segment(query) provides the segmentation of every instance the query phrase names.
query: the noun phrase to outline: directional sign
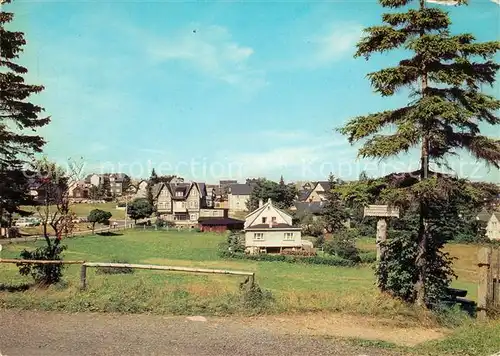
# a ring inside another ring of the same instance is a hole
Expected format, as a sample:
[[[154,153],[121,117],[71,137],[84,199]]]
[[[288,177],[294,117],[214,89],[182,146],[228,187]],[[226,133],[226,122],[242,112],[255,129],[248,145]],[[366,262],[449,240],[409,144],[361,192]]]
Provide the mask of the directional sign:
[[[364,208],[364,216],[386,217],[399,217],[399,209],[394,207],[391,207],[387,205],[370,205]]]

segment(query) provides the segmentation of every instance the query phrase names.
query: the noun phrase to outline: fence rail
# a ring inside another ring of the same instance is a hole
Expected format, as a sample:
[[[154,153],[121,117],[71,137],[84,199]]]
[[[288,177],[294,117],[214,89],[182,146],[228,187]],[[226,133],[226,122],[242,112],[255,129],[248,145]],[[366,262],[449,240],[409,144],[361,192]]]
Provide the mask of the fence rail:
[[[36,260],[14,259],[4,259],[0,258],[0,263],[12,263],[19,264],[23,263],[30,264],[77,264],[81,265],[80,278],[80,286],[81,290],[85,290],[87,286],[87,268],[93,267],[97,268],[101,267],[116,268],[129,268],[136,269],[155,270],[172,271],[193,273],[210,274],[237,275],[235,276],[247,276],[251,286],[255,281],[255,272],[225,270],[213,269],[195,268],[175,266],[151,265],[143,264],[111,263],[78,261],[73,260],[69,261],[61,260]]]
[[[486,319],[490,312],[500,312],[500,247],[482,247],[478,253],[479,278],[478,291],[478,316],[482,319]]]

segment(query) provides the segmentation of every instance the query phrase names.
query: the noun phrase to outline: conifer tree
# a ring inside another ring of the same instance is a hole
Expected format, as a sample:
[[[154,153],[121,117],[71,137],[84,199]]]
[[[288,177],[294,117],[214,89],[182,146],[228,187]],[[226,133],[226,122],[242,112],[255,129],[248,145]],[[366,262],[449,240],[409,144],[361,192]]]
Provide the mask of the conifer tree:
[[[325,226],[328,232],[333,233],[337,232],[341,230],[345,229],[345,223],[349,216],[348,212],[341,198],[341,194],[337,191],[338,181],[331,173],[328,180],[329,188],[326,192],[325,196],[326,200],[326,204],[322,210],[322,216],[325,223]]]
[[[13,13],[4,11],[3,7],[12,1],[4,0],[0,10],[0,180],[5,183],[0,185],[0,222],[5,214],[24,213],[18,209],[21,204],[26,204],[29,199],[28,192],[28,181],[22,170],[22,165],[28,162],[33,154],[41,151],[45,142],[42,137],[32,132],[49,123],[50,119],[46,117],[39,117],[44,109],[28,101],[31,95],[41,92],[44,88],[43,86],[25,84],[24,77],[28,70],[16,62],[26,43],[23,33],[7,29],[8,24],[13,20]],[[7,184],[11,181],[15,181],[15,184]]]
[[[384,97],[394,95],[399,89],[408,88],[411,92],[409,104],[400,108],[353,118],[340,131],[353,143],[361,140],[365,141],[359,151],[360,157],[379,158],[388,158],[416,148],[420,151],[419,181],[412,186],[410,192],[419,203],[419,212],[415,266],[418,272],[414,287],[413,299],[421,306],[425,306],[427,293],[426,286],[430,281],[428,255],[436,252],[441,246],[431,241],[436,238],[429,229],[430,201],[438,196],[444,198],[446,187],[430,169],[431,162],[437,166],[446,165],[446,158],[463,148],[478,159],[499,168],[500,164],[500,141],[482,135],[479,127],[483,124],[498,125],[500,121],[494,112],[500,108],[500,101],[480,91],[482,85],[493,85],[499,66],[493,59],[500,47],[499,41],[477,43],[472,34],[452,34],[449,28],[451,23],[448,13],[436,6],[427,7],[424,0],[379,0],[380,5],[392,11],[382,15],[383,25],[365,28],[365,35],[358,44],[356,56],[362,56],[369,59],[372,54],[401,49],[411,52],[412,57],[401,60],[397,66],[383,69],[367,75],[375,91]],[[395,128],[389,135],[380,133],[388,127]],[[466,3],[462,0],[458,0],[459,6]]]

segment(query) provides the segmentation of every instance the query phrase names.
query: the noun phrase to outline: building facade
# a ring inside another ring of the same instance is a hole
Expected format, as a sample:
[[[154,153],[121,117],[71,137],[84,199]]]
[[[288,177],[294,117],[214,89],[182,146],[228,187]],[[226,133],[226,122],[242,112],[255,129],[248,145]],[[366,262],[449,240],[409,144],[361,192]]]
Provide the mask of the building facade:
[[[259,203],[259,207],[246,217],[244,226],[245,234],[245,244],[246,252],[251,254],[266,253],[280,253],[284,250],[290,250],[295,251],[303,249],[303,244],[301,236],[301,228],[292,226],[292,216],[274,206],[270,198],[266,204]]]

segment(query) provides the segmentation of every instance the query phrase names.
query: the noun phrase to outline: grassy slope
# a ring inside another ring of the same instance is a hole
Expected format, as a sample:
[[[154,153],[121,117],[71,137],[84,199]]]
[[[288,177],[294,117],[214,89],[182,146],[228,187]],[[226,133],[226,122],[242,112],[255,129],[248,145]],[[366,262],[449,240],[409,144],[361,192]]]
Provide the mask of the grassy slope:
[[[81,237],[65,240],[68,249],[65,253],[65,259],[97,261],[125,260],[129,262],[255,271],[258,284],[271,291],[276,299],[271,311],[313,311],[320,310],[339,311],[375,315],[413,315],[412,310],[378,293],[374,283],[373,269],[368,266],[348,268],[313,265],[292,264],[279,262],[259,262],[239,260],[221,260],[217,255],[217,246],[225,237],[220,235],[183,232],[139,231],[128,231],[124,236],[93,236]],[[79,271],[77,266],[70,266],[64,275],[68,287],[54,286],[45,291],[30,290],[24,293],[9,293],[0,291],[0,305],[30,307],[30,303],[44,309],[128,311],[146,311],[153,310],[158,313],[197,312],[220,313],[237,311],[238,307],[234,302],[241,277],[213,275],[198,275],[169,272],[138,271],[133,275],[96,275],[94,270],[89,269],[89,291],[82,293],[78,291]],[[468,288],[470,298],[476,295],[474,256],[474,246],[449,245],[450,252],[461,256],[456,262],[459,280],[455,286]],[[20,277],[15,266],[2,264],[0,268],[0,283],[10,286],[30,282],[29,278]],[[22,249],[33,245],[6,245],[1,257],[17,257]],[[373,248],[373,242],[367,240],[359,242],[362,248]]]
[[[84,217],[88,216],[91,210],[95,209],[99,209],[111,212],[113,219],[124,219],[125,215],[125,211],[116,209],[116,202],[106,202],[108,203],[90,204],[71,204],[71,210],[76,213],[76,215],[80,217]],[[35,218],[38,214],[33,206],[25,206],[21,209],[28,211],[33,211]]]
[[[105,237],[101,236],[80,237],[66,240],[68,248],[64,258],[93,261],[109,261],[116,258],[130,262],[231,269],[255,271],[257,280],[262,287],[271,290],[276,299],[273,311],[316,310],[348,311],[370,314],[398,314],[403,306],[378,295],[374,286],[373,273],[370,267],[348,268],[294,264],[277,262],[229,261],[218,259],[216,246],[225,238],[221,235],[176,232],[131,231],[125,235]],[[38,307],[45,309],[126,311],[146,311],[153,310],[158,313],[196,312],[235,312],[238,306],[233,299],[238,297],[237,290],[242,278],[238,277],[214,275],[196,275],[165,272],[139,271],[132,275],[96,275],[93,270],[89,271],[89,290],[81,294],[78,290],[78,266],[70,266],[66,272],[67,289],[55,286],[46,291],[37,291],[33,289],[23,293],[0,292],[0,303],[7,306]],[[13,285],[29,282],[28,278],[20,278],[14,265],[0,265],[0,284]],[[30,245],[6,245],[2,257],[16,257],[22,249]]]

